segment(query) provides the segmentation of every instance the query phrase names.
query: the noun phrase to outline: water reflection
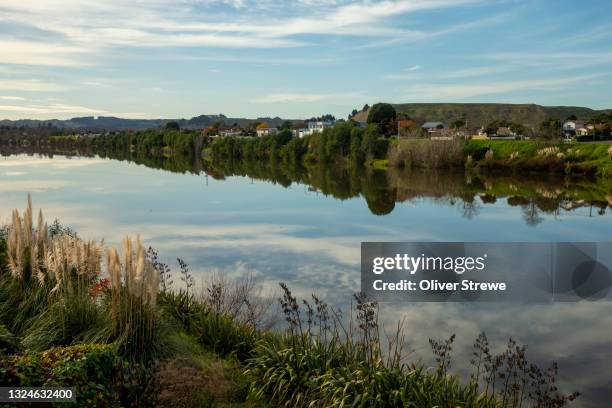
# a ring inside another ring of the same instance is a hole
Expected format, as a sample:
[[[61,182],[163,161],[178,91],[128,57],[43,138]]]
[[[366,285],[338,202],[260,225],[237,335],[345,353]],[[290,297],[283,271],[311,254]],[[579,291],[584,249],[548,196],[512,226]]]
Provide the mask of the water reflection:
[[[32,190],[35,205],[43,208],[49,220],[58,217],[86,237],[116,243],[126,234],[141,233],[145,241],[159,249],[164,261],[172,264],[175,257],[185,258],[200,279],[216,271],[235,278],[252,273],[264,290],[274,288],[280,280],[288,283],[295,294],[307,298],[312,291],[340,306],[346,306],[352,293],[359,290],[360,241],[610,241],[612,188],[610,180],[571,180],[561,177],[525,177],[466,175],[461,172],[442,173],[340,168],[331,166],[290,166],[279,163],[205,163],[189,157],[157,158],[99,152],[99,157],[89,152],[15,156],[6,151],[0,161],[0,221],[6,221],[12,208],[24,206],[26,193]],[[411,349],[415,350],[414,356],[429,364],[428,337],[442,338],[457,332],[456,368],[468,363],[471,343],[483,329],[500,349],[509,336],[529,345],[529,354],[537,361],[558,360],[561,371],[561,385],[570,390],[579,389],[584,395],[575,406],[590,407],[605,406],[612,398],[612,349],[612,305],[607,301],[547,305],[473,304],[382,304],[382,316],[389,328],[396,319],[405,319]]]

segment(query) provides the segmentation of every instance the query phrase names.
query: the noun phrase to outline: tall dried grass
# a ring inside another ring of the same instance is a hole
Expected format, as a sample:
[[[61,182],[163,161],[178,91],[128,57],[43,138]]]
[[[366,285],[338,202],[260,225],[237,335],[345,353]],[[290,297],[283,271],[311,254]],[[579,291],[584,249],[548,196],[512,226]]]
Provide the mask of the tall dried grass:
[[[398,167],[429,168],[456,168],[464,166],[463,142],[459,140],[454,139],[452,140],[401,140],[391,145],[388,152],[389,165]]]
[[[123,353],[136,359],[149,359],[162,350],[156,339],[159,327],[155,309],[159,284],[159,271],[147,258],[145,250],[139,237],[134,241],[128,237],[123,240],[121,253],[115,248],[104,248],[104,243],[83,240],[75,234],[64,233],[50,234],[41,210],[34,228],[32,200],[28,194],[28,202],[22,216],[17,209],[13,211],[11,223],[7,227],[7,261],[11,279],[3,279],[3,286],[0,291],[0,300],[6,299],[0,311],[3,316],[15,310],[27,310],[27,322],[19,323],[19,332],[27,339],[29,344],[39,347],[69,343],[83,338],[83,333],[96,326],[100,317],[105,315],[106,328],[102,328],[103,334],[87,335],[115,341]],[[90,294],[93,286],[100,284],[100,278],[103,274],[103,255],[106,251],[106,271],[109,277],[110,287],[104,298],[100,300]]]
[[[125,237],[122,243],[122,254],[116,248],[111,248],[106,251],[108,273],[111,287],[109,301],[112,325],[111,336],[117,343],[122,354],[137,360],[148,361],[164,353],[163,347],[160,342],[159,330],[161,329],[155,308],[159,284],[159,272],[147,258],[145,250],[139,237],[133,242],[129,237]]]
[[[49,243],[48,229],[41,210],[38,215],[38,222],[36,230],[33,226],[33,212],[31,195],[28,193],[28,202],[22,217],[18,210],[14,209],[12,213],[12,221],[8,228],[7,246],[8,258],[8,266],[14,278],[18,279],[21,284],[25,284],[34,277],[42,273],[42,268],[43,262]]]

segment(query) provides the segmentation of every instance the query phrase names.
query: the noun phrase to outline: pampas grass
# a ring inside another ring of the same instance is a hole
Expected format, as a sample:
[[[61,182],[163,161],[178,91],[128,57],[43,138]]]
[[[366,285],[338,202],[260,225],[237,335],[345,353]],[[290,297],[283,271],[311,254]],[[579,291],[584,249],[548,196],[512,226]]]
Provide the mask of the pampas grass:
[[[13,211],[11,222],[7,229],[7,262],[10,275],[0,277],[0,318],[11,322],[10,329],[24,337],[24,342],[33,349],[37,349],[91,339],[112,341],[116,343],[121,353],[134,360],[150,360],[163,353],[159,333],[160,327],[156,311],[156,304],[159,285],[159,272],[147,258],[145,250],[138,236],[134,241],[127,236],[122,243],[121,253],[115,248],[104,248],[104,242],[86,241],[74,234],[60,232],[50,234],[41,210],[38,215],[37,225],[34,229],[32,201],[28,194],[28,202],[22,216],[17,209]],[[90,294],[91,287],[98,284],[103,273],[103,256],[106,252],[106,268],[110,284],[109,290],[99,299]]]
[[[119,347],[120,352],[130,358],[145,362],[164,354],[164,346],[160,341],[159,331],[163,329],[160,325],[155,306],[159,285],[159,272],[146,257],[146,253],[139,237],[134,242],[127,236],[122,243],[122,255],[115,247],[106,251],[108,273],[111,287],[109,301],[112,322],[111,335]]]
[[[36,229],[33,228],[33,213],[31,195],[28,193],[28,204],[21,217],[17,209],[13,210],[12,217],[12,221],[8,228],[7,250],[8,254],[8,265],[11,273],[22,285],[42,273],[42,263],[49,243],[48,230],[41,210],[38,216],[38,224]]]

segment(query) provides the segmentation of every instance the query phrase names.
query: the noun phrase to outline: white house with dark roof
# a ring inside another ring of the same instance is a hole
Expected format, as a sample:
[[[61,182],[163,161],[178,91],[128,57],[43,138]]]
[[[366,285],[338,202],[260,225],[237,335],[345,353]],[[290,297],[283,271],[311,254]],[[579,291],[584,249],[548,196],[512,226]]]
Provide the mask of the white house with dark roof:
[[[563,130],[567,132],[571,131],[575,131],[578,129],[583,128],[585,124],[584,123],[583,121],[573,120],[569,120],[563,123]]]

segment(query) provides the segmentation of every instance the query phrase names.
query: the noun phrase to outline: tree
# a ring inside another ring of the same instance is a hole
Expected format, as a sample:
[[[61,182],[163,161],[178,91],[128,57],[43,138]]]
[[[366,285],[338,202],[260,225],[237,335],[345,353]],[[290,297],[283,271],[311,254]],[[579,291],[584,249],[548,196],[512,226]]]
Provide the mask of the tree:
[[[578,119],[576,115],[571,115],[567,117],[567,121],[568,120],[574,121]]]
[[[323,115],[318,117],[314,117],[309,120],[311,121],[332,121],[332,122],[336,120],[335,116],[331,114],[325,114]]]
[[[382,134],[387,135],[391,133],[395,122],[397,114],[395,108],[391,105],[387,103],[376,103],[369,111],[367,119],[367,123],[372,124],[377,124]]]
[[[174,121],[171,121],[166,123],[165,128],[167,130],[172,130],[176,131],[180,130],[180,126],[178,122]]]
[[[456,130],[465,126],[466,124],[465,120],[459,119],[452,122],[451,127]]]
[[[353,109],[350,115],[349,114],[349,118],[352,117],[353,117],[359,113],[357,110],[358,109]]]
[[[365,127],[361,140],[362,144],[361,147],[365,157],[368,158],[372,158],[376,157],[379,152],[379,146],[378,142],[379,136],[379,129],[378,125],[374,124],[369,124]]]
[[[292,128],[292,122],[287,120],[283,122],[280,128],[282,130],[291,130]]]
[[[371,107],[367,104],[365,104],[362,109],[362,112],[365,112],[369,110],[370,108]]]
[[[561,122],[557,119],[552,118],[548,118],[543,121],[540,125],[540,136],[545,139],[553,139],[560,138],[562,134],[562,127]]]

